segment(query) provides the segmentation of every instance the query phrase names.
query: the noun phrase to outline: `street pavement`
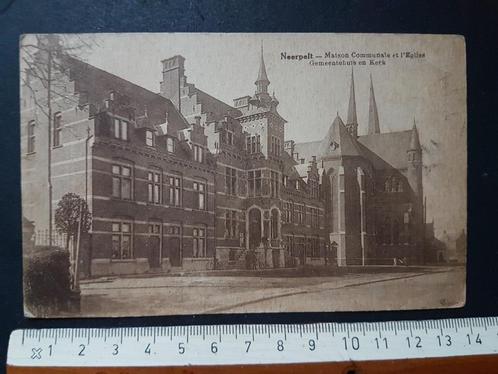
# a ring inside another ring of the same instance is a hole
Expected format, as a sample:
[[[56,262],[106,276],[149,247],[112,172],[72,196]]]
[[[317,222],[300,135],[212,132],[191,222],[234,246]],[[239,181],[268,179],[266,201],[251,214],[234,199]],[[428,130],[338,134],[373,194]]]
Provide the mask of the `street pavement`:
[[[440,308],[463,306],[465,298],[465,267],[448,267],[425,270],[368,274],[364,273],[349,274],[338,276],[302,277],[289,277],[219,276],[215,275],[205,276],[152,276],[101,279],[83,282],[81,286],[81,316],[129,316],[217,313],[325,311],[340,311],[363,310]]]

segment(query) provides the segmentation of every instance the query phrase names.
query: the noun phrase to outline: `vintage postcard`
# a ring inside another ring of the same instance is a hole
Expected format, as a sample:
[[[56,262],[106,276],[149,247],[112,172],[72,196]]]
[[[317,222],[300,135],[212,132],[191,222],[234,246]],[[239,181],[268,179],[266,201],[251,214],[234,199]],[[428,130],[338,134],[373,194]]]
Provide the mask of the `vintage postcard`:
[[[464,37],[448,35],[322,34],[33,34],[20,37],[22,206],[25,315],[32,317],[129,316],[217,313],[389,310],[458,307],[465,304],[467,233],[466,190],[467,168],[466,58]]]

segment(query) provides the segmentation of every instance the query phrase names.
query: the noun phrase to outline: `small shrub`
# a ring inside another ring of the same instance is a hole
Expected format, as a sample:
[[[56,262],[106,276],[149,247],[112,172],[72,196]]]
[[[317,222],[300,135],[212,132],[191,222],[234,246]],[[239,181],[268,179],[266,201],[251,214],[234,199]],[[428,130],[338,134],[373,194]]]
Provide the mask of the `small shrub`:
[[[64,310],[68,309],[72,294],[71,287],[70,263],[68,251],[55,247],[42,246],[36,248],[30,255],[24,258],[24,288],[25,306],[28,311],[38,317],[51,315]]]

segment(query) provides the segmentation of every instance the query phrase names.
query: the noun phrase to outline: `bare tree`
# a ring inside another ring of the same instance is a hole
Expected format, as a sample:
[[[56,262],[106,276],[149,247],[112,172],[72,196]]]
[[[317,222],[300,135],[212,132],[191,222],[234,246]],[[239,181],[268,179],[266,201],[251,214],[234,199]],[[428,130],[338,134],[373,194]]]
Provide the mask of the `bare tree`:
[[[53,105],[55,101],[61,99],[68,103],[78,104],[78,99],[73,92],[67,92],[67,86],[69,69],[68,64],[71,58],[82,59],[86,51],[90,50],[96,43],[91,36],[47,34],[27,34],[20,37],[20,64],[21,70],[20,74],[22,86],[30,96],[33,103],[47,119],[47,132],[48,136],[47,153],[48,168],[47,172],[48,194],[49,214],[48,218],[49,232],[49,245],[52,246],[52,236],[53,232],[52,223],[52,175],[51,166],[53,111]]]

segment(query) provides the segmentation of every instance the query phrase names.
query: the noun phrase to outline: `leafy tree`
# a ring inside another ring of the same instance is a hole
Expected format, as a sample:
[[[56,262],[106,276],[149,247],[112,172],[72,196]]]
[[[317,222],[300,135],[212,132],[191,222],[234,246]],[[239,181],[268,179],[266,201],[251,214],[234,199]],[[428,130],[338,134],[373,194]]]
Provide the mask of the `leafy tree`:
[[[59,232],[67,235],[66,240],[66,249],[69,249],[70,239],[74,243],[77,237],[80,218],[81,216],[81,233],[87,233],[91,226],[92,217],[85,200],[75,193],[66,193],[58,203],[55,213],[55,223],[56,227]]]

